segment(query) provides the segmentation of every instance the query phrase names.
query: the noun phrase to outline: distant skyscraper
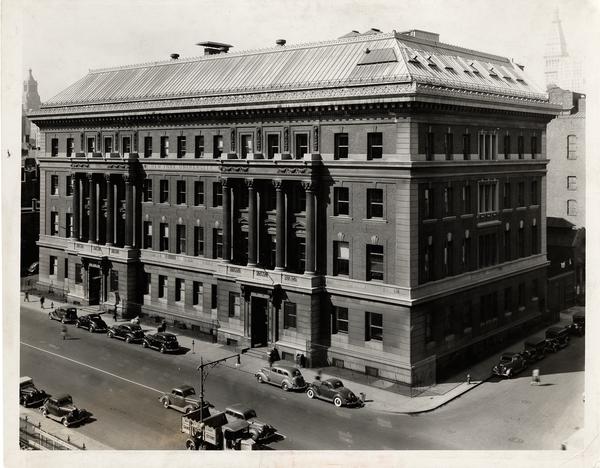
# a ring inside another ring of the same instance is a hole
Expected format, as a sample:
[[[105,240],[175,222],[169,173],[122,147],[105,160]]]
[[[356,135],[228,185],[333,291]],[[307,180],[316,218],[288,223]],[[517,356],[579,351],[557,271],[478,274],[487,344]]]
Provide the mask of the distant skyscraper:
[[[36,148],[40,129],[27,118],[27,114],[32,111],[40,109],[41,101],[38,91],[38,83],[33,77],[31,68],[29,70],[29,74],[27,79],[23,83],[22,108],[22,154],[24,157],[32,154],[28,151]]]
[[[545,59],[545,81],[547,86],[551,85],[555,85],[572,91],[581,92],[585,91],[585,81],[583,75],[582,61],[578,58],[569,55],[566,45],[566,42],[557,9],[555,14],[546,44]]]

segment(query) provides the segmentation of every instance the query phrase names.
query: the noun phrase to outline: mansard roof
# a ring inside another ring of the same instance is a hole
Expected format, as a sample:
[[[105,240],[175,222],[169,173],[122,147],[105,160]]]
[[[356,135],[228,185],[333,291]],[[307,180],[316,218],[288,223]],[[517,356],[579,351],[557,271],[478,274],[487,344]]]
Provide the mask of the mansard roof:
[[[272,48],[132,65],[94,70],[43,104],[37,115],[72,113],[93,113],[107,111],[130,111],[173,106],[184,107],[230,106],[293,101],[373,98],[415,93],[421,84],[424,88],[463,93],[472,93],[502,100],[510,99],[537,104],[547,102],[547,94],[527,77],[521,66],[506,58],[395,32],[359,34],[324,42],[279,46]]]

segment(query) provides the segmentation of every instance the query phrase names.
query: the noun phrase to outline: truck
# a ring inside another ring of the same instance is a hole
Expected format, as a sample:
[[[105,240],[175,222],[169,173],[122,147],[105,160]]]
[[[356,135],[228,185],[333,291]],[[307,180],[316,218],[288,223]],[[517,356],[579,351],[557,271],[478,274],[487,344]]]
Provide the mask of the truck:
[[[217,412],[211,415],[209,406],[205,405],[204,407],[190,412],[182,416],[181,423],[181,432],[189,435],[186,441],[186,449],[191,450],[253,450],[255,447],[255,443],[249,431],[250,424],[246,421],[242,420],[237,420],[229,422],[225,412]]]

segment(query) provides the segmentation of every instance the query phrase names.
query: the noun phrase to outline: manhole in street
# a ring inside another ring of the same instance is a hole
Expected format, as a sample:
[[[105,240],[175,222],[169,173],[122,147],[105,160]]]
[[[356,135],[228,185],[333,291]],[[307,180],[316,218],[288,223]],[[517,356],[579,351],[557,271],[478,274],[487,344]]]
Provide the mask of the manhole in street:
[[[516,437],[512,437],[508,439],[509,441],[517,443],[523,443],[524,441],[523,439]]]
[[[525,404],[529,404],[532,402],[528,400],[521,400],[521,403]]]

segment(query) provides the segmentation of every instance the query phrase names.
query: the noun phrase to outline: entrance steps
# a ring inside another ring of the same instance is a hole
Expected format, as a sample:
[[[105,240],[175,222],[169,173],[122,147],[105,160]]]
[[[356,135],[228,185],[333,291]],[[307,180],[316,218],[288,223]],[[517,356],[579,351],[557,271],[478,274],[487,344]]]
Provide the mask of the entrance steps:
[[[267,354],[270,350],[270,348],[266,346],[250,348],[246,352],[245,354],[252,357],[260,359],[266,362],[268,361],[268,356]]]

